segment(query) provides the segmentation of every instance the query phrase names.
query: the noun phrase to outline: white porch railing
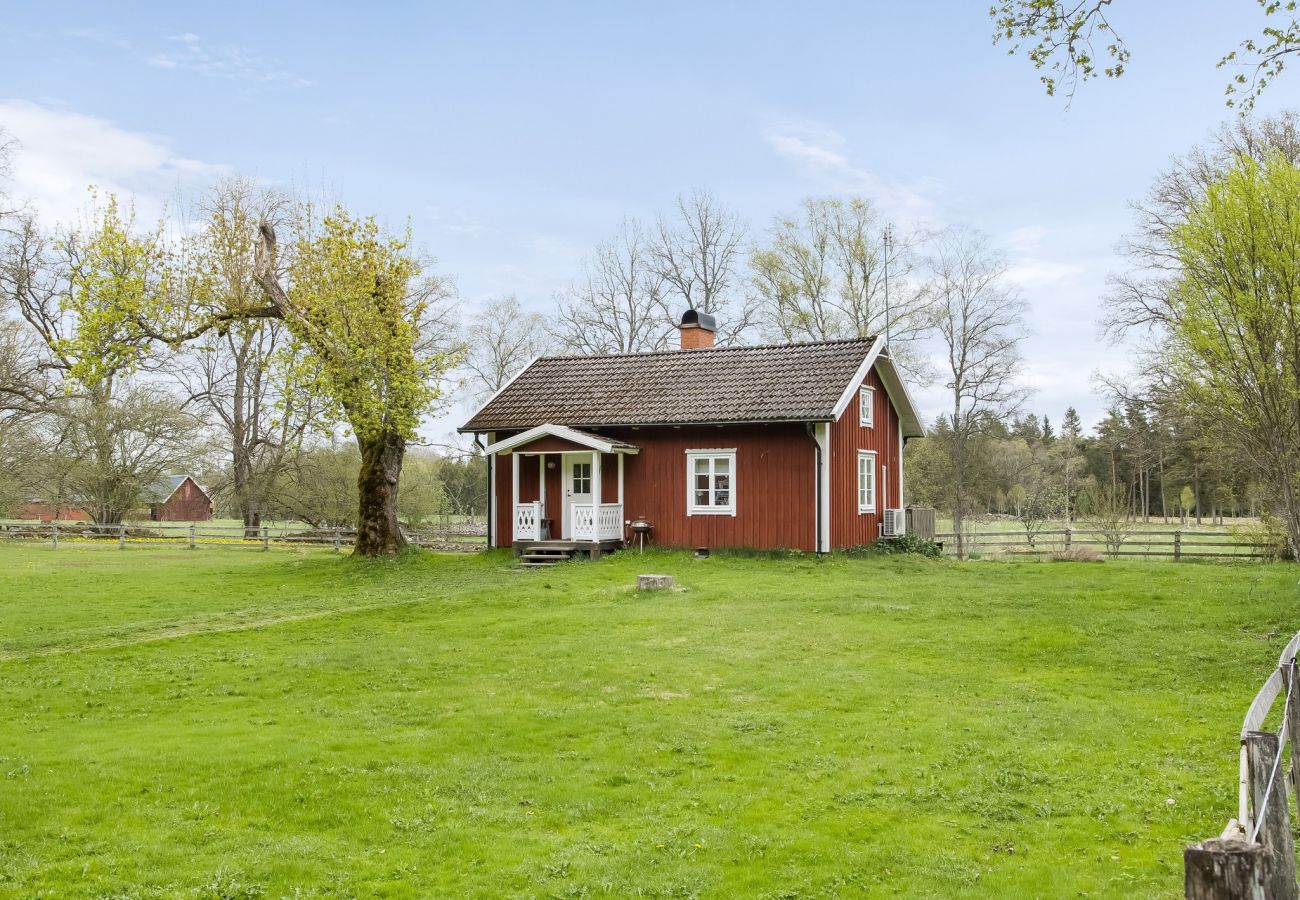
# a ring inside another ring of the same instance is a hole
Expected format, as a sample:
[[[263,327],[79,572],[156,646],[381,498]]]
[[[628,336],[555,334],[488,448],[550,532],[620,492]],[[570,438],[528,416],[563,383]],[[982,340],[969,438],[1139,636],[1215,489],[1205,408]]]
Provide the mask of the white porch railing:
[[[572,510],[573,539],[578,541],[619,540],[623,537],[623,504],[600,504],[598,517],[592,504],[572,504]]]
[[[513,536],[515,540],[542,540],[542,521],[544,517],[544,507],[540,500],[528,503],[520,503],[515,505],[515,515]]]

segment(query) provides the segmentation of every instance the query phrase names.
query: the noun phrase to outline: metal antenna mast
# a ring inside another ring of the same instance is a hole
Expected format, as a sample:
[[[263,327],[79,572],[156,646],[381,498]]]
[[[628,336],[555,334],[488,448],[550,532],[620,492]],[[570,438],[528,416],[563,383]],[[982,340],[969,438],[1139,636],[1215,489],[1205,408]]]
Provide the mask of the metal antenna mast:
[[[892,223],[887,222],[884,227],[883,236],[884,258],[883,264],[884,282],[885,328],[885,337],[887,350],[891,339],[891,313],[889,289],[889,272],[890,252],[893,241],[893,234]]]

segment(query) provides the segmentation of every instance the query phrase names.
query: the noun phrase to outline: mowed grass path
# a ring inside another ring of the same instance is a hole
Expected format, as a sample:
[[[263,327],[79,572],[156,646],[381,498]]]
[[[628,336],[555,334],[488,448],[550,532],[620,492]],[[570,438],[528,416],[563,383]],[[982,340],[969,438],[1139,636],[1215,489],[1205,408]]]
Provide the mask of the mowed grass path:
[[[1236,732],[1248,701],[1300,619],[1298,569],[1286,566],[882,560],[694,560],[682,555],[621,556],[539,572],[517,570],[506,555],[419,556],[394,564],[361,564],[325,552],[7,547],[0,547],[0,895],[21,897],[822,896],[1179,896],[1183,844],[1217,834],[1235,807]],[[675,574],[683,591],[640,595],[628,588],[639,570]]]

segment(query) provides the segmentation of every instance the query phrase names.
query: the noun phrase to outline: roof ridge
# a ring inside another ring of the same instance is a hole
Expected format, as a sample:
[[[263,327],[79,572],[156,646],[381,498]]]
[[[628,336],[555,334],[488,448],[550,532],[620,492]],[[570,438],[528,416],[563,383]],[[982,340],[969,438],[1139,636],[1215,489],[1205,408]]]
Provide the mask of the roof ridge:
[[[832,339],[819,341],[806,341],[749,345],[718,346],[688,350],[672,349],[615,353],[587,354],[580,353],[568,354],[552,354],[539,356],[535,361],[552,360],[631,358],[642,358],[654,356],[676,356],[687,354],[693,357],[706,354],[748,351],[813,347],[859,343],[871,343],[879,339],[880,335],[870,335],[865,337]]]

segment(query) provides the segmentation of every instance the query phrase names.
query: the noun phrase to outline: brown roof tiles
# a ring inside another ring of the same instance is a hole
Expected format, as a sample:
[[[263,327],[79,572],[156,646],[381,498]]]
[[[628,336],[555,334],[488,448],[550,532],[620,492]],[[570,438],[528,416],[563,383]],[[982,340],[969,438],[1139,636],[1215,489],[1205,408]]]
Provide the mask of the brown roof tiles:
[[[592,426],[830,420],[835,405],[871,349],[875,338],[826,342],[593,356],[543,357],[535,361],[461,427],[461,431],[480,432],[527,428],[546,423],[574,426]]]

